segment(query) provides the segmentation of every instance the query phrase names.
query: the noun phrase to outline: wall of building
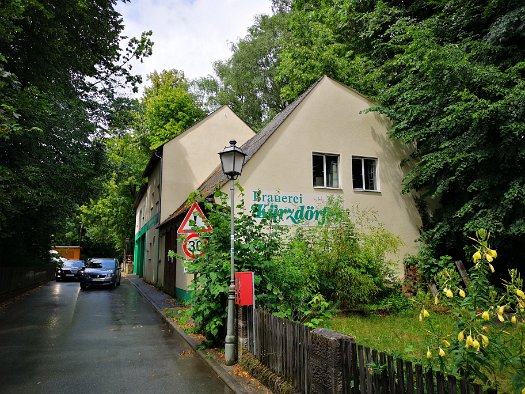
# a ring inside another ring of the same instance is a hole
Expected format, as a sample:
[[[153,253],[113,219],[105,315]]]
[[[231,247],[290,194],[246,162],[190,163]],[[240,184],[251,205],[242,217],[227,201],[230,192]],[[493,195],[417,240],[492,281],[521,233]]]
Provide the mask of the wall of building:
[[[229,107],[224,106],[205,119],[164,145],[163,164],[163,181],[161,223],[165,220],[181,205],[187,200],[189,194],[195,190],[210,174],[220,163],[218,152],[222,151],[231,139],[237,140],[239,146],[254,135],[253,131],[231,111]]]
[[[160,162],[153,170],[148,178],[148,182],[147,189],[144,194],[136,209],[135,232],[135,241],[134,272],[144,277],[145,280],[151,283],[162,285],[162,279],[158,274],[159,266],[160,262],[159,257],[159,230],[155,227],[159,222],[161,205],[160,201],[161,179],[161,167]],[[138,243],[142,243],[143,247],[138,248]]]
[[[249,204],[253,193],[258,190],[281,193],[302,194],[305,199],[333,195],[342,197],[346,207],[356,207],[361,211],[370,210],[376,213],[379,221],[384,224],[385,228],[401,238],[404,244],[395,258],[399,263],[398,270],[402,273],[402,259],[407,254],[416,252],[416,240],[419,236],[420,218],[414,202],[410,195],[402,195],[401,188],[403,173],[399,163],[407,156],[407,148],[398,143],[391,141],[387,136],[388,120],[377,113],[361,113],[373,104],[356,92],[337,82],[325,77],[265,143],[246,165],[239,180],[246,192],[246,200]],[[322,153],[339,155],[339,166],[340,186],[335,189],[313,187],[312,160],[312,153]],[[378,158],[379,191],[357,191],[353,189],[352,174],[352,159],[353,155]],[[223,191],[228,192],[230,186],[224,185]]]

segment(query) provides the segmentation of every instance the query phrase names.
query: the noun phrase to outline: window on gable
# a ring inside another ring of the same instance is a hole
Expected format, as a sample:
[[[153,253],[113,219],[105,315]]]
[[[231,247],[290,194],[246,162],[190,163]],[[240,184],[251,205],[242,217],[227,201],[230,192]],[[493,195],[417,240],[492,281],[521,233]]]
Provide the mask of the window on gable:
[[[378,191],[377,170],[377,159],[373,158],[357,157],[352,157],[352,166],[353,188],[358,190],[373,191]]]
[[[313,187],[339,188],[339,155],[334,155],[314,153],[312,156],[313,172]]]

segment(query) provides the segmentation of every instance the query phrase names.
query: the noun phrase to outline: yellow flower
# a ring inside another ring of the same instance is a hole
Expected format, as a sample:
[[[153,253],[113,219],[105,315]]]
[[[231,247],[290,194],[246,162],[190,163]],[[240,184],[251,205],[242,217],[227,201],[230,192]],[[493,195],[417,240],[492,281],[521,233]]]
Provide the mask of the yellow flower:
[[[449,288],[446,288],[443,290],[445,294],[448,298],[452,298],[453,297],[453,293],[452,292]]]
[[[525,299],[525,294],[522,290],[518,289],[517,288],[516,293],[517,295],[522,298]]]
[[[480,344],[478,340],[477,339],[473,340],[472,345],[472,347],[474,347],[477,351],[480,348]]]
[[[429,348],[427,348],[427,352],[426,355],[427,359],[430,359],[432,357],[432,353],[430,352]]]
[[[492,258],[497,258],[497,254],[496,250],[493,250],[489,248],[488,247],[487,252]]]
[[[464,347],[468,348],[472,346],[473,346],[474,342],[473,337],[472,339],[471,335],[468,335],[466,341],[466,346]]]
[[[464,290],[463,289],[459,289],[459,293],[460,297],[465,298],[466,294]]]
[[[489,254],[487,253],[485,256],[486,259],[489,263],[493,261],[493,257]]]
[[[517,323],[517,319],[516,316],[512,316],[511,320],[512,324],[516,324]]]
[[[423,316],[424,318],[425,316],[425,318],[430,316],[429,312],[425,309],[422,310]]]
[[[444,339],[443,341],[442,341],[445,346],[446,347],[450,347],[450,342]]]
[[[525,389],[524,387],[521,391],[521,394],[525,394]]]
[[[439,299],[437,295],[436,295],[434,300],[434,304],[437,305],[438,305],[439,301]]]
[[[482,314],[482,318],[487,321],[490,319],[490,315],[488,311],[484,311]]]
[[[504,322],[505,320],[503,316],[499,314],[496,316],[498,316],[498,320],[501,322]]]
[[[446,354],[444,350],[440,347],[439,350],[439,356],[441,357],[445,357]]]
[[[498,314],[502,315],[504,313],[505,307],[504,305],[500,306],[498,308]]]
[[[489,263],[488,265],[491,272],[494,273],[495,271],[495,270],[492,264]]]
[[[489,343],[489,338],[486,336],[482,334],[481,333],[482,343],[483,347],[487,347]]]
[[[480,251],[476,251],[473,255],[472,258],[473,256],[473,261],[476,262],[481,259],[481,255]]]
[[[462,330],[460,333],[459,331],[458,337],[458,341],[461,342],[464,340],[464,333]]]

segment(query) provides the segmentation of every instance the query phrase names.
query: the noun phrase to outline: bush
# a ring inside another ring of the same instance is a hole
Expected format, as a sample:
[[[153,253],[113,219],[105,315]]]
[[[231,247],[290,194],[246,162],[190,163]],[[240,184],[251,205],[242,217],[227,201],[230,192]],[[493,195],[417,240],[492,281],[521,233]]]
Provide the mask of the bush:
[[[495,270],[493,263],[497,256],[497,252],[491,248],[489,242],[490,234],[481,228],[476,234],[472,257],[474,265],[470,270],[470,284],[465,288],[461,288],[457,274],[445,269],[438,274],[437,279],[440,292],[434,303],[441,303],[445,300],[451,307],[450,313],[456,317],[456,326],[453,332],[437,332],[433,325],[433,317],[423,305],[418,319],[426,324],[431,335],[425,358],[429,366],[436,366],[444,372],[456,375],[494,387],[501,387],[502,376],[512,376],[512,387],[518,392],[525,392],[525,294],[522,289],[523,282],[515,269],[509,272],[510,280],[503,283],[505,291],[499,291],[490,284],[489,277]],[[510,387],[502,387],[505,392]]]

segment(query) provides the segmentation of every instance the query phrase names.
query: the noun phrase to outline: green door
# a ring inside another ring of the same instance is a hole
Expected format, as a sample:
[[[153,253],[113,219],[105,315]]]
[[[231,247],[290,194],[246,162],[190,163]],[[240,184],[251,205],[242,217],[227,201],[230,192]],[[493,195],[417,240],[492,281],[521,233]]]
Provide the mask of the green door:
[[[134,255],[134,273],[142,278],[143,274],[144,261],[145,243],[145,234],[144,234],[138,238],[135,242]]]

